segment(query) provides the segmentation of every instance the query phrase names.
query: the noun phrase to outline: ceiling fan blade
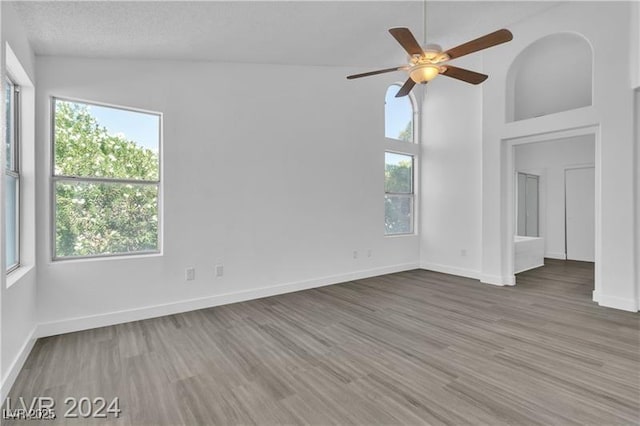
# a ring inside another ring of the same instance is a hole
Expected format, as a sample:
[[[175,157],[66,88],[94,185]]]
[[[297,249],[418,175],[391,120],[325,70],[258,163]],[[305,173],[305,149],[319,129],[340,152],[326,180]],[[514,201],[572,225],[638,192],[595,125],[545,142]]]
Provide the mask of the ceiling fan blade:
[[[381,74],[391,72],[407,69],[403,66],[400,67],[397,67],[379,70],[364,73],[352,75],[347,76],[347,79],[354,79],[364,77]]]
[[[394,96],[397,97],[402,97],[408,95],[415,85],[416,83],[410,78],[409,78],[400,89],[396,95]]]
[[[390,33],[409,54],[410,55],[423,55],[423,50],[409,29],[401,27],[399,28],[393,28],[389,29]]]
[[[508,29],[501,29],[494,32],[468,42],[453,48],[445,52],[451,59],[457,58],[468,54],[504,43],[513,40],[513,35]]]
[[[457,67],[446,65],[446,70],[440,74],[450,77],[467,82],[476,85],[481,83],[487,79],[488,75],[483,74]]]

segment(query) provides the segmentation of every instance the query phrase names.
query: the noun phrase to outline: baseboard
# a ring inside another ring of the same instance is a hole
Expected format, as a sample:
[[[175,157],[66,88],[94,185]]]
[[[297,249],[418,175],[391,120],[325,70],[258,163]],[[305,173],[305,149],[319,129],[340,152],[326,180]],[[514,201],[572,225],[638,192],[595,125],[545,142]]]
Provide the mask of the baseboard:
[[[608,296],[601,293],[597,295],[597,301],[600,306],[618,309],[633,312],[638,312],[638,303],[635,299],[629,298],[622,298],[614,296]],[[596,300],[596,295],[594,291],[594,300]]]
[[[345,282],[419,268],[420,265],[416,262],[358,271],[349,273],[290,283],[235,292],[156,305],[95,315],[71,318],[59,321],[40,323],[37,328],[37,337],[43,337],[113,325],[117,324],[175,314],[222,305],[246,301]]]
[[[475,279],[479,279],[480,275],[479,271],[439,264],[428,262],[424,262],[420,264],[420,268],[423,269],[458,276]]]
[[[566,260],[566,254],[564,253],[549,252],[544,254],[544,257],[547,258],[555,259],[560,260]]]
[[[516,282],[515,281],[515,275],[507,276],[501,276],[493,275],[481,274],[479,280],[480,278],[481,283],[499,286],[514,286]]]
[[[598,292],[595,291],[597,290],[593,290],[592,295],[592,300],[595,302],[599,302],[600,296]]]
[[[37,339],[37,327],[34,327],[15,358],[11,364],[5,377],[2,378],[2,382],[0,386],[0,402],[3,404],[17,377],[21,370]]]

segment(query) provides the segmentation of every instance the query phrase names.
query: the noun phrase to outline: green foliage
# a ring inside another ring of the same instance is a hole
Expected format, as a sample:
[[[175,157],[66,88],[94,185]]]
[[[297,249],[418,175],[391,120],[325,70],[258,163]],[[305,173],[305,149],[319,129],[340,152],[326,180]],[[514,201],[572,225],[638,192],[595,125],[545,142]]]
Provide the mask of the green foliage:
[[[385,192],[398,193],[410,193],[412,189],[412,162],[409,160],[398,161],[398,164],[385,164]]]
[[[412,161],[401,161],[396,164],[385,164],[385,191],[397,194],[408,194],[406,195],[385,195],[385,228],[386,234],[400,234],[412,232],[412,197],[409,196],[412,192]]]
[[[413,122],[411,121],[410,120],[404,130],[399,133],[398,138],[399,140],[408,142],[412,142],[413,140]]]
[[[57,180],[55,189],[56,201],[56,256],[61,257],[121,253],[154,250],[158,248],[158,186],[154,184],[136,184],[77,181],[69,180]],[[159,161],[156,153],[118,135],[109,135],[105,128],[101,127],[85,105],[57,100],[55,119],[55,175],[64,176],[95,177],[156,181],[159,175]]]
[[[109,135],[105,127],[100,127],[97,121],[90,113],[86,105],[62,101],[56,101],[55,130],[55,175],[91,177],[101,177],[144,180],[158,180],[158,159],[157,154],[134,143],[118,135]]]

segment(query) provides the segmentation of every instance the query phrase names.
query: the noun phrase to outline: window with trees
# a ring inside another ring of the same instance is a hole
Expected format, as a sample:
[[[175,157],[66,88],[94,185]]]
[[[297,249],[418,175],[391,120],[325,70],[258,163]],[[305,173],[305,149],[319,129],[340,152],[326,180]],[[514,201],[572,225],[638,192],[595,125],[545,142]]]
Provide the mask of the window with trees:
[[[54,259],[150,253],[160,252],[159,230],[160,152],[161,114],[53,98],[54,127],[53,134],[53,203]]]
[[[414,122],[416,113],[411,95],[398,98],[394,97],[401,86],[394,84],[388,88],[385,98],[385,137],[386,141],[385,156],[385,189],[384,199],[385,209],[385,235],[414,234],[414,219],[415,203],[414,176],[415,172],[414,159],[418,153],[419,147],[415,142],[415,129]]]
[[[413,233],[414,190],[413,186],[413,165],[414,159],[412,155],[401,154],[392,152],[385,152],[385,232],[387,235],[408,234]]]
[[[7,78],[5,84],[5,100],[6,124],[5,147],[5,251],[6,272],[10,272],[18,268],[20,264],[20,172],[19,162],[20,142],[20,89],[11,79]]]

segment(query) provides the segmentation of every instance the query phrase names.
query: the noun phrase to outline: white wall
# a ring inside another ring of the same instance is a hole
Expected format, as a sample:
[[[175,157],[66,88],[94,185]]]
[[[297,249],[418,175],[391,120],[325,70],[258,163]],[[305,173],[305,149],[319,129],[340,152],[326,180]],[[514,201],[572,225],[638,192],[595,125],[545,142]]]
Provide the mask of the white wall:
[[[635,108],[634,112],[635,128],[635,141],[636,159],[635,168],[636,172],[635,176],[636,190],[636,266],[636,282],[637,288],[638,306],[640,306],[640,169],[640,70],[640,2],[633,2],[630,16],[631,24],[631,80],[632,86],[635,90]]]
[[[582,129],[596,125],[596,199],[601,208],[596,210],[596,286],[594,297],[601,305],[636,311],[638,307],[635,281],[634,224],[634,186],[633,93],[629,86],[630,3],[568,2],[513,26],[514,40],[499,51],[490,49],[484,54],[485,71],[493,77],[484,83],[483,112],[483,209],[483,256],[482,267],[483,281],[499,284],[513,284],[511,231],[513,223],[509,198],[512,173],[509,169],[507,142],[535,135],[547,135],[567,129]],[[583,35],[591,43],[594,53],[594,106],[517,122],[505,123],[506,74],[509,65],[524,48],[539,38],[555,33],[572,31]]]
[[[539,225],[540,236],[544,239],[545,257],[550,258],[565,259],[565,169],[577,166],[595,165],[595,140],[593,136],[578,136],[578,137],[518,145],[514,149],[514,162],[515,170],[540,176],[539,187]]]
[[[481,153],[482,141],[481,112],[482,86],[474,86],[442,75],[426,87],[423,109],[423,139],[421,169],[421,216],[422,220],[421,235],[421,266],[426,269],[472,277],[479,277],[481,258]],[[473,70],[482,71],[481,55],[474,55],[455,61],[456,65]]]
[[[640,88],[640,2],[634,1],[631,6],[631,12],[629,16],[631,24],[630,65],[631,63],[631,82],[633,88]]]
[[[125,61],[38,57],[38,168],[44,171],[38,182],[39,218],[39,259],[38,306],[43,335],[217,304],[418,266],[419,240],[417,236],[383,237],[384,97],[387,86],[384,79],[346,81],[345,76],[355,70],[338,68],[218,64],[199,62]],[[160,256],[79,261],[51,262],[49,220],[49,97],[56,95],[164,112],[164,254]],[[184,282],[184,269],[190,266],[196,267],[196,281]],[[224,278],[214,278],[214,264],[224,264]],[[353,250],[359,250],[359,259],[353,259]]]
[[[635,240],[636,260],[636,286],[637,290],[638,306],[640,306],[640,88],[636,88],[635,93],[635,107],[634,111],[635,129],[635,152],[636,156],[635,165],[635,178],[636,192],[635,231],[636,236]]]
[[[36,307],[36,269],[34,268],[33,249],[34,224],[32,215],[22,222],[22,233],[23,253],[29,253],[20,260],[26,265],[11,274],[8,281],[4,273],[0,273],[0,290],[1,338],[0,371],[1,377],[0,400],[3,400],[19,371],[34,342],[34,332],[37,320]],[[21,77],[35,82],[34,56],[11,3],[1,2],[1,42],[2,72],[4,78],[5,62],[5,43],[8,42],[27,75]],[[33,129],[24,128],[22,158],[23,166],[23,188],[33,188],[34,173],[33,166]],[[23,207],[33,212],[33,192],[23,192]],[[2,129],[6,124],[4,110],[2,116]],[[32,117],[24,117],[23,125],[29,122]],[[2,179],[0,185],[4,195],[4,179]],[[5,222],[0,208],[0,221]],[[28,96],[23,96],[24,101],[28,103]],[[34,95],[32,90],[25,95]],[[0,251],[3,260],[5,255]],[[4,109],[4,99],[2,105]]]

